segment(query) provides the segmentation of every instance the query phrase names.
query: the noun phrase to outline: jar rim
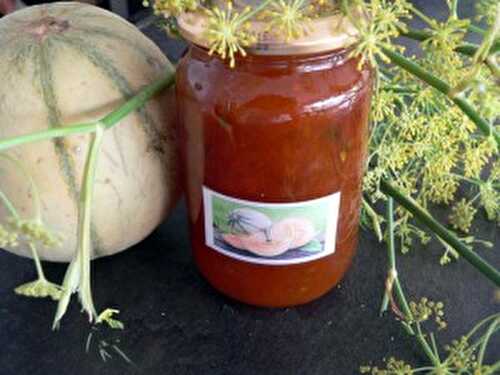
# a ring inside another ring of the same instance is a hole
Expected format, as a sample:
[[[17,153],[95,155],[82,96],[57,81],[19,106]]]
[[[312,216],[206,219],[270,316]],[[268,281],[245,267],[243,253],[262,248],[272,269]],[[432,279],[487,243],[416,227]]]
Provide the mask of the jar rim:
[[[267,23],[260,21],[252,22],[252,28],[258,39],[257,43],[247,48],[248,52],[257,55],[304,55],[350,48],[357,40],[359,33],[357,29],[347,17],[340,14],[334,14],[309,21],[307,27],[307,32],[301,37],[288,41],[281,39],[266,31]],[[202,12],[187,12],[177,17],[179,32],[185,39],[194,44],[205,48],[210,49],[210,44],[205,33],[208,22],[208,16]]]
[[[291,63],[297,65],[311,63],[317,63],[326,60],[336,59],[335,65],[339,65],[350,59],[349,54],[352,48],[339,48],[341,49],[330,50],[305,54],[283,55],[271,55],[255,54],[250,51],[244,56],[239,55],[235,56],[236,63],[234,68],[251,65],[256,65],[279,66],[290,67]],[[225,62],[217,55],[209,56],[209,49],[194,43],[190,43],[190,50],[200,52],[214,59],[218,59],[223,63]]]

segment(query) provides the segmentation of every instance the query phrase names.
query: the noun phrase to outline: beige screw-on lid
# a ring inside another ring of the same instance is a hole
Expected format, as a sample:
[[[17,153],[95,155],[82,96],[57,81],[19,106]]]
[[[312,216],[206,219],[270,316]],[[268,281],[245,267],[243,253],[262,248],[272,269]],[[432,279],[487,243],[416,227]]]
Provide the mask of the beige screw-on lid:
[[[306,26],[307,31],[304,36],[299,38],[288,41],[281,39],[272,33],[266,31],[267,23],[260,21],[256,21],[252,22],[251,29],[258,37],[258,42],[247,49],[251,53],[263,55],[297,55],[324,52],[348,47],[356,42],[357,30],[353,24],[343,15],[337,14],[314,19],[308,22]],[[182,36],[193,43],[206,48],[210,48],[209,43],[205,36],[208,19],[207,14],[200,12],[189,12],[183,14],[177,18],[180,32]]]

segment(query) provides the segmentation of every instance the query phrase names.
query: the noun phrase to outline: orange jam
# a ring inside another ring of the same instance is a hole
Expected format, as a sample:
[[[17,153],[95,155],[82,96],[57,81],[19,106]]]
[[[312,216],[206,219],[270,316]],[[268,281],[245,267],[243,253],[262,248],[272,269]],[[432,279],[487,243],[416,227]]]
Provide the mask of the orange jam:
[[[177,93],[180,123],[179,140],[191,228],[191,236],[195,262],[205,278],[219,291],[239,301],[258,306],[281,307],[306,303],[326,293],[341,279],[351,263],[357,242],[362,180],[367,149],[372,77],[370,68],[358,70],[356,60],[348,58],[347,50],[335,50],[312,55],[290,56],[273,56],[251,55],[237,60],[235,69],[200,47],[192,46],[177,69]],[[285,265],[261,264],[228,256],[207,245],[203,187],[224,195],[246,201],[268,203],[288,203],[309,201],[340,192],[340,204],[335,247],[329,255],[311,261]]]

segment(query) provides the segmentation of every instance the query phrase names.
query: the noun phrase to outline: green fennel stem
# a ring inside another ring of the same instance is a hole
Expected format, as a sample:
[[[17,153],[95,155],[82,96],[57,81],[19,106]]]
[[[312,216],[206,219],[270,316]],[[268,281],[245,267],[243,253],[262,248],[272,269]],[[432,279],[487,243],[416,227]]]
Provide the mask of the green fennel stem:
[[[469,30],[469,31],[480,34],[482,35],[486,33],[486,30],[483,29],[477,26],[471,24],[468,28]]]
[[[431,27],[435,24],[436,20],[427,16],[416,7],[412,6],[411,8],[412,12],[420,18],[425,22]],[[469,23],[468,27],[468,31],[479,34],[484,35],[487,31],[479,27]],[[453,0],[452,5],[450,10],[451,14],[453,17],[458,18],[457,9],[458,11],[458,0]]]
[[[438,348],[436,341],[435,336],[433,332],[432,331],[429,335],[429,337],[431,342],[432,350],[435,356],[440,363],[441,361]]]
[[[491,324],[486,329],[485,334],[469,346],[467,350],[470,352],[473,352],[479,349],[478,354],[478,363],[482,363],[487,347],[488,343],[490,339],[500,328],[500,314],[498,313],[485,319],[479,323],[465,336],[467,340],[471,339],[479,329],[487,323],[491,321]],[[484,348],[483,355],[482,353],[483,358],[481,358],[481,348]],[[495,373],[497,372],[488,372],[484,374]],[[493,367],[499,364],[500,362],[497,362]],[[449,364],[449,357],[446,363]]]
[[[171,66],[162,78],[147,86],[117,109],[99,121],[45,130],[33,133],[0,140],[0,150],[6,150],[13,147],[38,141],[49,140],[79,134],[102,132],[115,126],[125,117],[132,112],[142,107],[152,97],[167,87],[172,86],[175,80],[175,69]],[[65,290],[59,302],[54,320],[53,329],[57,328],[66,311],[70,300],[71,294],[80,289],[80,297],[83,307],[89,313],[91,321],[97,315],[93,306],[90,288],[90,250],[78,253],[76,257],[69,265],[64,281]],[[0,191],[0,198],[13,216],[18,219],[16,210],[4,193]],[[35,248],[31,248],[39,277],[45,279],[39,258]],[[90,230],[85,222],[84,230],[79,229],[79,233],[78,243],[82,243],[82,239],[84,235],[90,238]],[[84,179],[83,184],[88,183],[89,179]],[[84,239],[83,243],[85,246],[88,240]],[[83,225],[79,221],[79,228]],[[86,230],[89,233],[83,235]]]
[[[270,5],[274,0],[265,0],[257,6],[250,12],[240,19],[239,23],[241,24],[247,21],[251,18],[258,14]]]
[[[450,8],[451,14],[454,17],[458,17],[458,12],[457,14],[458,8],[458,0],[452,0],[452,3]]]
[[[78,222],[77,245],[77,252],[76,257],[70,265],[66,273],[63,285],[64,293],[62,298],[60,299],[54,320],[53,327],[58,327],[59,323],[66,311],[73,293],[78,290],[80,302],[84,311],[88,314],[90,323],[97,319],[97,313],[93,301],[90,282],[91,277],[90,262],[90,255],[92,250],[91,241],[91,231],[92,207],[95,179],[95,175],[99,153],[105,130],[103,125],[98,127],[96,132],[92,134],[84,170],[78,210],[79,214]]]
[[[100,149],[105,131],[115,126],[130,113],[142,107],[152,97],[165,88],[174,84],[175,76],[173,69],[169,69],[164,77],[160,80],[151,84],[116,110],[105,116],[102,120],[92,124],[93,128],[91,139],[83,176],[79,204],[78,232],[77,243],[78,248],[75,257],[68,267],[63,284],[64,293],[59,301],[53,324],[53,329],[59,327],[60,322],[67,310],[72,294],[78,291],[80,301],[84,310],[89,316],[90,323],[97,319],[97,314],[93,301],[91,287],[90,255],[91,251],[91,215],[96,168]]]
[[[395,64],[399,66],[436,89],[445,95],[449,94],[452,88],[446,83],[425,70],[421,66],[398,53],[384,48],[383,51],[386,56]],[[499,146],[500,146],[500,134],[495,130],[491,124],[481,117],[467,100],[461,97],[454,97],[449,99],[452,100],[486,136],[493,136]]]
[[[423,30],[417,30],[410,28],[404,30],[400,28],[399,31],[401,36],[409,38],[417,41],[422,42],[433,36],[430,32]],[[479,47],[478,45],[471,43],[464,42],[454,50],[457,52],[470,57],[473,57],[477,51]],[[495,53],[500,51],[500,42],[497,41],[493,46],[490,51],[490,53]]]
[[[431,347],[427,341],[423,332],[422,331],[420,323],[416,322],[417,331],[416,338],[422,348],[429,359],[435,367],[440,367],[441,365],[439,359],[435,356]]]
[[[29,134],[11,137],[0,140],[0,151],[2,151],[25,144],[40,141],[66,137],[77,134],[85,134],[94,132],[96,127],[95,122],[75,125],[71,125],[61,128],[56,128],[34,132]]]
[[[32,201],[35,208],[35,221],[40,224],[42,223],[41,216],[41,201],[39,191],[31,175],[20,161],[4,153],[0,153],[0,157],[14,165],[19,171],[30,183],[32,195]],[[38,252],[34,243],[29,242],[29,246],[33,260],[35,264],[35,268],[38,276],[38,280],[49,283],[44,273],[43,268]],[[21,219],[14,206],[2,191],[1,193],[0,191],[1,199],[9,211],[16,220]]]
[[[488,372],[484,375],[493,375],[498,373],[499,370],[500,372],[500,360],[493,365],[489,367]]]
[[[435,20],[431,18],[426,15],[416,7],[415,6],[411,6],[411,11],[422,20],[429,26],[431,27],[434,25],[435,21]]]
[[[383,239],[383,235],[380,227],[380,223],[378,217],[378,215],[368,202],[363,197],[362,202],[364,208],[365,208],[366,212],[371,219],[372,221],[375,232],[380,243]]]
[[[396,263],[395,240],[395,234],[394,230],[395,226],[394,219],[394,201],[392,197],[389,197],[388,200],[386,213],[388,225],[387,232],[388,267],[389,273],[394,273],[394,279],[392,287],[396,294],[397,299],[403,311],[404,315],[410,317],[412,316],[410,308],[402,289],[397,272]],[[384,296],[380,313],[386,312],[389,300],[389,294],[386,292]],[[410,326],[405,326],[406,330],[413,335],[414,333]]]
[[[19,220],[19,216],[17,212],[17,211],[14,206],[10,200],[3,191],[0,190],[0,201],[4,204],[5,208],[9,211],[10,215],[17,220],[18,218]]]
[[[79,277],[77,264],[78,264],[80,255],[77,253],[75,258],[69,265],[64,278],[63,285],[64,287],[63,292],[58,304],[55,316],[53,322],[52,329],[54,330],[59,329],[60,321],[65,314],[70,301],[71,295],[77,290]]]
[[[437,221],[427,212],[423,209],[410,197],[404,195],[388,181],[381,180],[381,190],[387,195],[393,198],[415,216],[416,219],[451,246],[480,272],[494,283],[498,287],[500,287],[500,272],[463,243],[450,231]]]
[[[164,89],[172,86],[175,82],[175,69],[172,67],[166,71],[164,76],[157,81],[147,86],[135,96],[130,99],[116,110],[103,118],[98,122],[103,125],[104,125],[105,131],[115,126],[124,118],[134,111],[143,107],[147,101]]]
[[[491,321],[495,320],[496,319],[500,319],[500,313],[496,313],[496,314],[490,316],[482,320],[476,324],[473,328],[466,336],[468,340],[477,333],[480,329]]]
[[[388,260],[388,277],[386,282],[386,286],[383,300],[380,312],[381,315],[387,310],[389,303],[391,293],[394,286],[395,280],[398,278],[397,273],[395,258],[395,248],[394,225],[394,217],[393,213],[394,207],[394,203],[393,198],[389,197],[387,203],[387,238]],[[390,281],[392,285],[387,285]],[[391,281],[391,276],[393,279]]]
[[[500,78],[500,69],[498,65],[496,65],[495,59],[491,56],[489,56],[485,61],[486,64],[492,73],[495,77]]]
[[[396,297],[402,308],[404,315],[411,317],[412,315],[407,301],[397,275],[395,246],[394,219],[394,201],[392,197],[389,197],[388,200],[386,213],[388,225],[387,231],[388,235],[387,239],[388,265],[389,272],[395,272],[393,289],[396,293]],[[387,310],[389,299],[389,295],[385,293],[380,313],[382,313]],[[414,333],[410,326],[405,326],[409,334],[414,334]]]
[[[90,265],[90,256],[92,249],[91,231],[92,207],[94,192],[96,170],[98,158],[104,134],[104,128],[99,126],[97,130],[92,136],[87,161],[85,166],[81,194],[80,193],[78,236],[78,250],[81,254],[80,259],[80,278],[79,295],[82,306],[89,316],[91,323],[97,316],[92,297],[90,281],[91,276]]]
[[[396,269],[396,261],[394,223],[394,202],[393,198],[389,197],[386,210],[388,224],[387,233],[387,243],[388,259],[389,275],[394,272],[394,281],[393,286],[396,292],[396,299],[401,307],[404,315],[407,320],[409,320],[410,324],[404,322],[403,327],[410,335],[415,335],[417,340],[425,353],[434,366],[439,366],[440,362],[438,357],[436,357],[421,330],[419,323],[416,323],[417,332],[415,332],[411,326],[411,323],[414,319],[406,298],[399,282]],[[383,304],[382,309],[386,308],[389,301],[389,294],[393,291],[385,289],[386,291]]]
[[[29,245],[35,265],[37,273],[39,280],[46,281],[47,281],[43,269],[38,253],[35,247],[31,242]]]
[[[494,322],[489,326],[484,338],[484,340],[481,345],[478,355],[478,362],[481,366],[483,364],[484,358],[486,351],[487,346],[490,339],[497,328],[500,324],[500,318],[496,318]]]

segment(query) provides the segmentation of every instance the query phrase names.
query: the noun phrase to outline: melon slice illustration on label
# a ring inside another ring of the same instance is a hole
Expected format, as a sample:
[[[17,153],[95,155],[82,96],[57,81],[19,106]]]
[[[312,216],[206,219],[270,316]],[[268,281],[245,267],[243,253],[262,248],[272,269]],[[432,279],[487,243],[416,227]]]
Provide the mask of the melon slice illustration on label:
[[[245,250],[241,237],[243,236],[235,234],[227,233],[222,236],[224,241],[230,245],[236,248],[240,249]]]
[[[280,221],[273,226],[273,228],[282,226],[289,227],[293,233],[293,239],[291,244],[291,248],[299,248],[306,245],[314,239],[316,232],[313,223],[309,219],[296,217],[291,217]]]
[[[270,238],[268,238],[264,232],[258,232],[241,238],[242,244],[246,250],[263,257],[272,257],[280,255],[289,250],[294,238],[293,227],[286,225],[278,225],[280,226],[272,225],[270,232]]]
[[[216,251],[229,257],[246,262],[265,265],[279,265],[298,264],[319,259],[335,253],[335,247],[341,192],[336,192],[326,196],[314,199],[295,202],[259,202],[246,200],[225,195],[203,186],[205,242],[207,246]]]
[[[257,232],[252,235],[242,236],[238,239],[232,238],[228,238],[236,245],[242,245],[244,249],[263,257],[272,257],[281,255],[291,249],[298,248],[304,246],[313,240],[315,236],[315,230],[311,221],[303,218],[287,218],[272,225],[268,239],[265,232]],[[240,248],[240,246],[234,246]]]
[[[253,209],[247,208],[239,208],[231,212],[228,219],[229,224],[233,229],[237,230],[246,234],[251,234],[259,232],[268,232],[271,227],[273,223],[269,217],[263,213]]]

